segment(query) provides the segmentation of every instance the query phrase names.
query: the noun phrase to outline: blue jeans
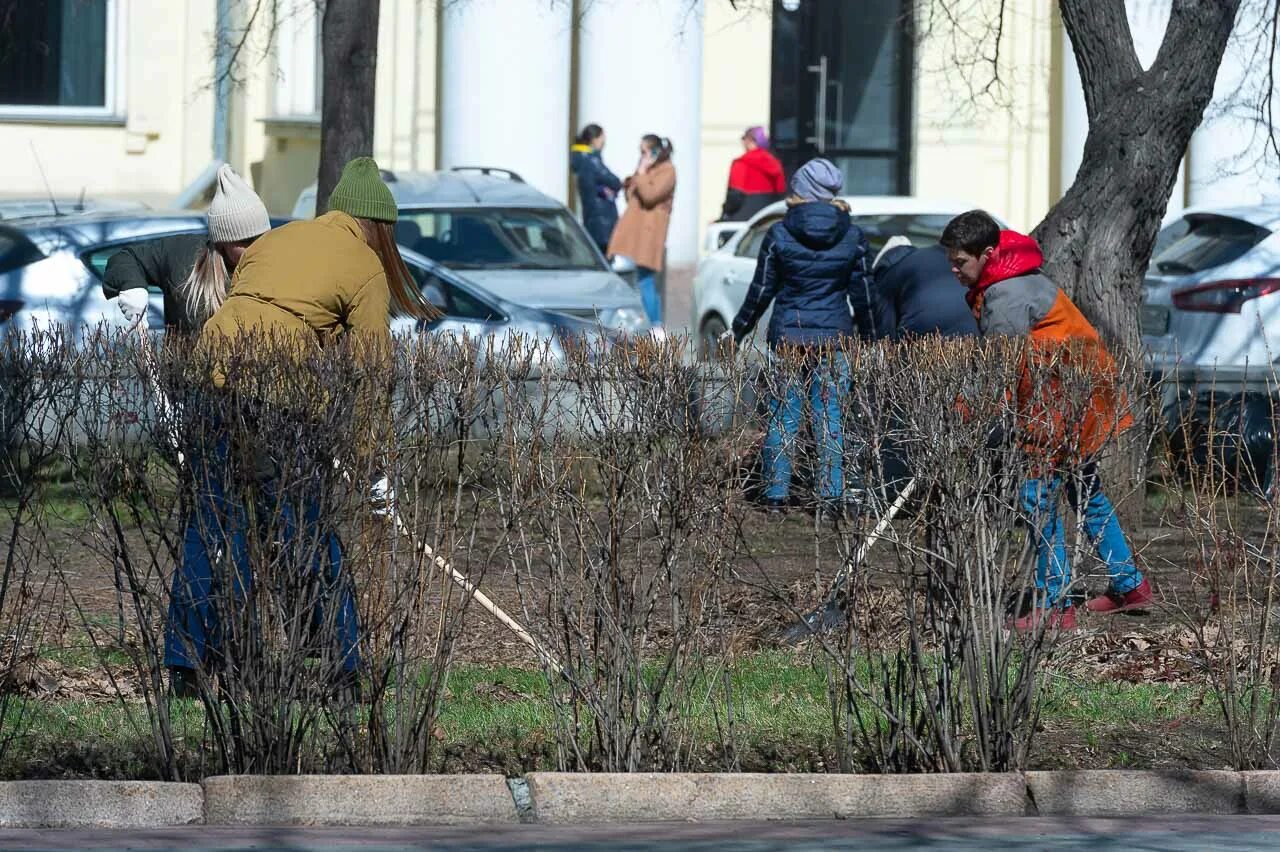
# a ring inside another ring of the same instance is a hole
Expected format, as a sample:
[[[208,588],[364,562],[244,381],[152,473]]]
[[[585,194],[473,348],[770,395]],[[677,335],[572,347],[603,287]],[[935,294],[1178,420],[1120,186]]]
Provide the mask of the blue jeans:
[[[843,354],[821,356],[794,375],[783,378],[783,392],[770,402],[770,420],[763,451],[763,469],[766,486],[765,497],[773,502],[787,499],[793,468],[791,457],[799,430],[807,396],[810,410],[817,453],[817,473],[815,485],[820,500],[841,500],[844,494],[842,421],[844,402],[849,390],[850,374],[848,361]]]
[[[650,323],[657,326],[662,325],[662,319],[661,300],[657,289],[656,270],[644,267],[637,267],[637,283],[645,312]]]
[[[227,492],[228,440],[223,436],[206,457],[192,459],[197,486],[197,501],[185,531],[181,564],[174,575],[165,636],[165,666],[193,668],[221,662],[227,649],[218,608],[232,599],[238,607],[250,598],[253,579],[249,545],[249,516],[242,504]],[[350,583],[342,575],[342,549],[335,533],[320,530],[320,504],[315,498],[307,501],[300,516],[290,499],[277,494],[275,482],[261,483],[268,515],[277,510],[281,548],[311,548],[311,576],[323,578],[319,601],[311,615],[313,631],[323,631],[332,623],[344,671],[354,671],[358,666],[357,617]],[[330,620],[325,610],[331,603],[337,608]],[[222,584],[232,583],[232,596],[228,598]]]
[[[1063,604],[1071,579],[1071,569],[1067,559],[1064,526],[1058,504],[1059,491],[1065,486],[1066,497],[1074,511],[1080,512],[1083,500],[1082,520],[1086,535],[1109,570],[1112,591],[1119,593],[1128,592],[1140,585],[1143,579],[1135,564],[1132,552],[1121,528],[1113,506],[1103,492],[1093,463],[1088,463],[1066,477],[1056,474],[1046,478],[1029,480],[1023,484],[1020,496],[1021,504],[1036,537],[1037,565],[1036,585],[1047,607]]]

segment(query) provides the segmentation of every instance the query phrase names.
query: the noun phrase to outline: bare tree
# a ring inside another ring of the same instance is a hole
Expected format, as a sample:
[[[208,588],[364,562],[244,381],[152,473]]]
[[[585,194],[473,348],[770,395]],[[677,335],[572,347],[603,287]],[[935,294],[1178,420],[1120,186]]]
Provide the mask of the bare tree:
[[[1136,351],[1139,341],[1138,313],[1143,275],[1185,151],[1213,95],[1214,84],[1241,0],[1173,0],[1165,36],[1153,65],[1145,71],[1137,58],[1123,0],[1059,0],[1062,20],[1077,57],[1089,122],[1082,164],[1071,187],[1033,232],[1045,249],[1047,273],[1066,289],[1109,342]]]
[[[346,162],[353,157],[372,154],[373,147],[378,25],[380,0],[325,0],[321,29],[323,74],[321,117],[321,147],[315,212],[322,212]]]

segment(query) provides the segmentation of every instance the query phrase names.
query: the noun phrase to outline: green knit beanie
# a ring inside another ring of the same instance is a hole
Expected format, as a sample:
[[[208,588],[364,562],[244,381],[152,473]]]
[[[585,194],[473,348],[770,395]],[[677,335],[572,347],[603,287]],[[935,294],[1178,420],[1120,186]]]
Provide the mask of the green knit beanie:
[[[347,163],[338,182],[331,193],[328,204],[328,209],[345,212],[353,217],[395,223],[398,217],[396,203],[390,191],[381,178],[378,165],[372,157],[356,157]]]

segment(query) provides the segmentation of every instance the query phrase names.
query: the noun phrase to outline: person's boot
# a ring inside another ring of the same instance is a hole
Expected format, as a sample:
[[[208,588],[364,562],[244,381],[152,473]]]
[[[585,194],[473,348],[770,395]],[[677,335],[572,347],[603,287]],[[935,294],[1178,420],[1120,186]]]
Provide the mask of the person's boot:
[[[1044,625],[1047,632],[1058,631],[1071,631],[1077,628],[1076,610],[1074,606],[1060,607],[1037,607],[1033,608],[1023,616],[1016,618],[1011,618],[1007,626],[1012,629],[1022,633],[1034,631]]]
[[[1144,577],[1141,583],[1136,587],[1128,592],[1120,593],[1110,589],[1104,594],[1089,600],[1085,605],[1090,612],[1106,614],[1146,610],[1154,604],[1155,598],[1148,579]]]
[[[197,675],[194,669],[182,666],[171,666],[169,670],[169,693],[172,698],[179,699],[198,699],[200,695],[198,686]]]
[[[771,518],[782,518],[786,512],[786,499],[766,498],[759,503],[759,507]]]
[[[784,631],[780,638],[781,643],[788,645],[795,645],[813,636],[843,628],[846,622],[843,594],[827,601],[806,615],[796,624]]]

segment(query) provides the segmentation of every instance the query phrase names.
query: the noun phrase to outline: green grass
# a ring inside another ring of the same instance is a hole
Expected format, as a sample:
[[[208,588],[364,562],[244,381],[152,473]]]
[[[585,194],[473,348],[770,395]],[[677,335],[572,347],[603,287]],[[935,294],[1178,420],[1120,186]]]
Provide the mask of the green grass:
[[[441,769],[496,768],[512,772],[554,767],[555,718],[542,673],[518,668],[462,665],[451,672],[439,724]],[[10,707],[3,729],[22,732],[0,763],[2,777],[150,777],[155,774],[150,727],[141,703],[28,700]],[[757,755],[747,768],[766,769],[820,763],[834,751],[825,672],[801,657],[782,652],[764,652],[733,661],[728,670],[737,747]],[[1060,738],[1065,730],[1082,751],[1105,752],[1107,766],[1143,765],[1147,758],[1128,747],[1115,748],[1134,727],[1171,731],[1188,719],[1211,727],[1217,720],[1211,703],[1203,702],[1200,688],[1166,683],[1142,684],[1051,677],[1045,686],[1042,722]],[[722,671],[713,670],[690,690],[686,725],[695,742],[717,744],[726,716]],[[174,724],[195,775],[204,737],[202,707],[193,701],[174,704]],[[717,768],[713,757],[707,758],[708,768]]]

